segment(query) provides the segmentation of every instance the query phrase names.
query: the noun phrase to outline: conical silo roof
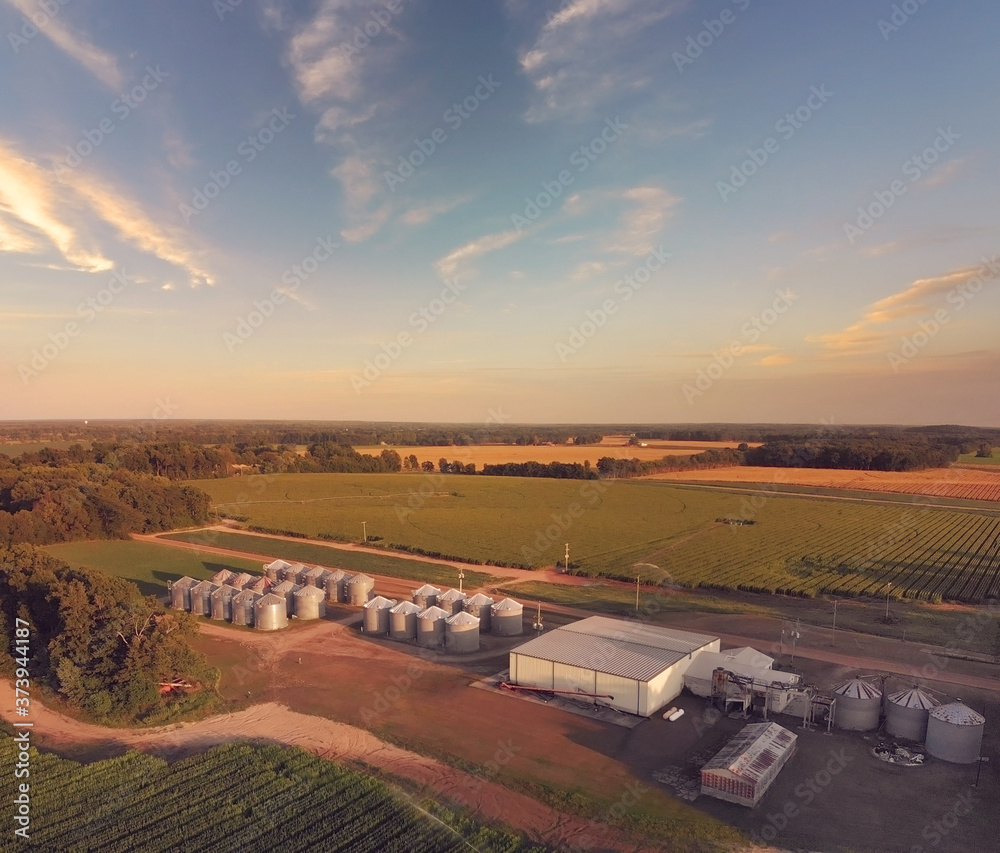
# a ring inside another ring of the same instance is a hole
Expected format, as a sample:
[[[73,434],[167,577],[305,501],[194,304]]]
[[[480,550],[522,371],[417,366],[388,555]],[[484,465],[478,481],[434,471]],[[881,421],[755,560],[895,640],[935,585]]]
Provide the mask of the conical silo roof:
[[[413,591],[412,595],[439,595],[441,590],[429,584],[425,584],[418,589]]]
[[[454,588],[452,588],[439,595],[439,600],[443,600],[448,601],[464,599],[466,598],[465,594]]]
[[[403,600],[391,608],[390,612],[394,614],[407,614],[411,613],[415,614],[419,614],[423,611],[419,606],[409,601]]]
[[[482,593],[478,593],[466,599],[466,604],[472,606],[477,606],[481,607],[488,606],[492,606],[494,602],[493,599]]]
[[[376,610],[394,608],[397,601],[388,599],[382,596],[377,596],[363,605],[367,609],[374,609]]]
[[[462,611],[446,619],[446,625],[455,626],[478,625],[480,620],[476,617],[464,611]]]
[[[423,621],[435,621],[439,619],[447,619],[450,615],[448,612],[436,606],[432,606],[427,608],[419,613],[419,619]]]
[[[891,694],[887,697],[889,702],[900,707],[909,708],[920,710],[931,710],[935,708],[939,705],[938,701],[932,696],[921,688],[914,686],[914,687],[896,692]]]
[[[930,711],[930,716],[947,723],[958,726],[982,726],[985,722],[985,718],[959,700],[951,703],[937,707]]]
[[[861,679],[856,677],[845,682],[834,689],[835,693],[846,698],[857,699],[867,699],[876,700],[881,698],[881,692],[875,687],[869,683]]]
[[[515,612],[523,610],[523,606],[519,603],[510,598],[506,598],[501,601],[494,604],[492,608],[494,612]]]

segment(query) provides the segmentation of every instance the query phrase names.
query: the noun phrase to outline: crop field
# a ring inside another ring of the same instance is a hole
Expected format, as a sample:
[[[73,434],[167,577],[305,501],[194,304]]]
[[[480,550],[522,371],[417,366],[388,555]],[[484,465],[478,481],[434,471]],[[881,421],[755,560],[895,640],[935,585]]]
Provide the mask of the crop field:
[[[983,458],[978,456],[974,453],[964,454],[959,457],[959,463],[964,465],[987,466],[993,465],[1000,466],[1000,448],[994,448],[990,457]]]
[[[30,848],[39,850],[114,853],[151,853],[181,850],[244,853],[278,850],[299,851],[312,850],[384,853],[448,853],[472,848],[490,852],[530,850],[515,835],[466,823],[461,834],[406,802],[384,783],[296,749],[230,743],[172,765],[137,751],[85,766],[47,753],[32,755]],[[13,740],[0,737],[0,753],[4,766],[14,766]],[[13,774],[6,774],[0,787],[6,803],[14,803]]]
[[[952,499],[1000,502],[1000,466],[994,471],[955,467],[908,472],[893,472],[792,468],[776,468],[741,466],[697,471],[669,472],[651,475],[645,478],[668,481],[795,485],[846,490],[921,495]]]
[[[639,577],[651,584],[667,580],[685,586],[814,596],[827,593],[851,596],[886,595],[934,601],[946,599],[973,603],[1000,596],[1000,511],[964,511],[927,508],[918,504],[894,506],[783,496],[763,491],[750,495],[675,486],[661,481],[570,481],[449,475],[331,475],[307,474],[197,482],[224,509],[266,526],[314,535],[322,532],[359,539],[362,522],[387,545],[395,543],[483,561],[491,560],[542,568],[561,562],[568,541],[573,568],[588,576]],[[746,519],[754,524],[722,524],[722,518]]]
[[[198,580],[207,579],[223,568],[262,574],[262,563],[258,560],[232,558],[206,553],[176,549],[143,542],[113,540],[69,543],[46,546],[45,550],[74,567],[81,566],[102,571],[135,582],[144,594],[161,595],[166,592],[166,582],[185,575]]]
[[[63,441],[35,442],[10,442],[0,443],[0,453],[9,456],[16,456],[28,452],[35,452],[47,448],[65,450],[74,444],[78,444],[87,449],[91,446],[91,442],[87,440],[75,441],[67,440]]]

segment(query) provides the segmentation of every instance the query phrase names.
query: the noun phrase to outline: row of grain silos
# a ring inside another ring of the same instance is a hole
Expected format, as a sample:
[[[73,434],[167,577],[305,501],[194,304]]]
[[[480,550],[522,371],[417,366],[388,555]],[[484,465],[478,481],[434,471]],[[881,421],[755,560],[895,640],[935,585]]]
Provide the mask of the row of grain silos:
[[[925,689],[915,686],[888,695],[885,702],[885,730],[892,736],[925,744],[929,755],[954,763],[973,763],[979,759],[986,718],[958,700],[942,705]],[[866,680],[856,676],[835,688],[836,703],[835,722],[840,728],[857,731],[872,731],[878,728],[882,710],[883,693]]]

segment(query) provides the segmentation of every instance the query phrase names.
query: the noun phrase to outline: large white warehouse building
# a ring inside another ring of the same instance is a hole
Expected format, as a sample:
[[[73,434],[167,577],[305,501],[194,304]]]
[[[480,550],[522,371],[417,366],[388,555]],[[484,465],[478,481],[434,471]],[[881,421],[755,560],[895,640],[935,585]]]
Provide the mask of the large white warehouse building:
[[[648,717],[678,696],[684,685],[684,672],[700,651],[720,652],[720,638],[684,631],[598,616],[593,616],[549,632],[510,650],[510,682],[520,686],[572,692],[599,697],[596,701],[622,711]]]

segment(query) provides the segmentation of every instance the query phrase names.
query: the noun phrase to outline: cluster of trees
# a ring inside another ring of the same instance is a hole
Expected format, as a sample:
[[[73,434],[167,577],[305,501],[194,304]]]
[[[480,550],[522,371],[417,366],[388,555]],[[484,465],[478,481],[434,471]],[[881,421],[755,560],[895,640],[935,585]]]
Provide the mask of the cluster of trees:
[[[832,439],[801,443],[782,441],[768,443],[747,450],[744,455],[744,464],[754,466],[777,467],[792,467],[892,471],[907,471],[946,466],[958,458],[960,448],[954,445],[933,443],[923,439],[861,438]]]
[[[538,477],[564,479],[598,479],[598,474],[592,470],[589,461],[583,464],[558,462],[544,463],[530,461],[521,463],[484,464],[482,474],[490,476]]]
[[[30,622],[30,670],[33,681],[62,695],[66,701],[103,721],[128,722],[155,719],[173,700],[161,691],[161,685],[184,681],[194,689],[215,679],[203,656],[193,651],[189,643],[198,630],[191,614],[165,610],[154,597],[143,597],[133,583],[100,572],[74,568],[30,546],[20,545],[0,552],[0,652],[5,667],[11,667],[15,619],[19,618]]]
[[[721,467],[727,467],[741,464],[743,456],[741,452],[731,449],[709,450],[689,456],[667,456],[657,460],[623,459],[603,457],[598,460],[597,469],[601,477],[614,478],[626,478],[673,471],[700,470]]]
[[[209,497],[200,490],[96,463],[82,463],[58,467],[29,465],[20,460],[12,461],[0,456],[0,548],[19,543],[45,544],[82,539],[123,538],[132,532],[152,532],[203,523],[208,520]]]

